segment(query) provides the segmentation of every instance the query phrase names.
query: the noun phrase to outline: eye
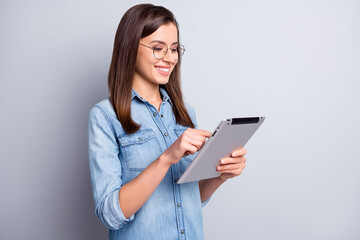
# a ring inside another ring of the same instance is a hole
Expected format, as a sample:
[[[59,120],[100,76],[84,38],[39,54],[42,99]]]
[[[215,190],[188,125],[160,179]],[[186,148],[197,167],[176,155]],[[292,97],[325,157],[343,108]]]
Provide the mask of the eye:
[[[170,48],[172,53],[177,53],[178,52],[178,48],[176,46],[175,48],[173,47],[171,48]]]
[[[157,45],[153,47],[153,50],[156,51],[162,51],[166,48],[162,45]]]

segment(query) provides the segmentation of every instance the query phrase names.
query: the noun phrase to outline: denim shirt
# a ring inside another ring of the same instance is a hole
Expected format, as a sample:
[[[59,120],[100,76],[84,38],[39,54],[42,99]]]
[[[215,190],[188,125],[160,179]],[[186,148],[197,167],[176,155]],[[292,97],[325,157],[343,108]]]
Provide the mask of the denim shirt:
[[[142,126],[135,134],[127,134],[123,129],[108,98],[92,107],[89,115],[88,130],[89,158],[93,195],[95,203],[95,212],[100,221],[109,228],[109,239],[129,239],[133,240],[140,239],[203,239],[202,207],[208,202],[201,203],[198,182],[179,184],[175,183],[193,160],[194,155],[189,155],[183,158],[177,163],[171,166],[163,179],[154,192],[142,207],[131,217],[125,218],[119,203],[119,189],[140,174],[148,165],[162,154],[187,128],[176,123],[175,117],[172,110],[171,101],[165,90],[160,88],[163,100],[159,111],[134,90],[132,91],[131,114],[134,121]],[[193,108],[186,104],[187,109],[192,120],[196,126],[195,114]]]

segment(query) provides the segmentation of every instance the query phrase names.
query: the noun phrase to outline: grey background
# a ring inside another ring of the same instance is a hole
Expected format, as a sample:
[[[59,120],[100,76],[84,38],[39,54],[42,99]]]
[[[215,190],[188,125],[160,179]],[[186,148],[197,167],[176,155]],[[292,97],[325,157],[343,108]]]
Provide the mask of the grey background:
[[[360,2],[347,0],[327,1],[201,1],[152,1],[172,9],[180,23],[182,40],[187,50],[182,67],[183,87],[186,99],[195,107],[200,128],[212,131],[223,117],[264,115],[268,118],[247,146],[247,167],[241,176],[224,184],[204,209],[205,239],[360,239],[360,165],[359,161],[360,107],[359,87],[360,73]],[[0,200],[0,239],[107,239],[107,231],[95,217],[91,192],[87,152],[87,118],[90,107],[108,96],[106,82],[115,31],[122,14],[138,1],[19,1],[0,1]]]

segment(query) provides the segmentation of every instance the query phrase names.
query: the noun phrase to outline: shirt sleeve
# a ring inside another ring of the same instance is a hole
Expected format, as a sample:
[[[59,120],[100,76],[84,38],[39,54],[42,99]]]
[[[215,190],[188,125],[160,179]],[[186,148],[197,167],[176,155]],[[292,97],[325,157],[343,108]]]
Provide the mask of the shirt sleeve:
[[[203,208],[205,206],[206,206],[210,200],[212,196],[211,195],[208,199],[201,203]]]
[[[185,104],[190,117],[193,122],[195,126],[195,129],[198,129],[198,126],[195,112],[193,108],[190,104],[186,103]],[[205,206],[206,206],[210,200],[212,196],[211,195],[208,199],[201,203],[203,208]]]
[[[90,172],[92,184],[92,189],[95,205],[95,212],[97,216],[104,225],[113,230],[116,230],[120,228],[129,221],[133,220],[134,215],[127,219],[122,212],[119,202],[119,192],[122,185],[121,170],[121,164],[119,158],[119,146],[117,142],[117,137],[114,130],[110,124],[104,110],[98,106],[94,106],[89,113],[88,130],[88,146],[89,156]]]

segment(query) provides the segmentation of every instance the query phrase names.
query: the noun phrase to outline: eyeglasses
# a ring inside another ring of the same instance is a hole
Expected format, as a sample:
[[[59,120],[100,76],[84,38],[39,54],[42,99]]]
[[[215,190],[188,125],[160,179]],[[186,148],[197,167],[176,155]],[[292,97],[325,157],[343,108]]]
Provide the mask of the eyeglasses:
[[[163,43],[158,43],[153,47],[148,46],[141,43],[138,43],[141,45],[145,47],[149,48],[153,50],[153,55],[156,59],[160,60],[164,58],[166,55],[168,51],[169,48],[171,52],[171,53],[176,55],[175,59],[178,60],[178,58],[180,58],[184,55],[185,49],[183,45],[178,45],[170,47]]]

